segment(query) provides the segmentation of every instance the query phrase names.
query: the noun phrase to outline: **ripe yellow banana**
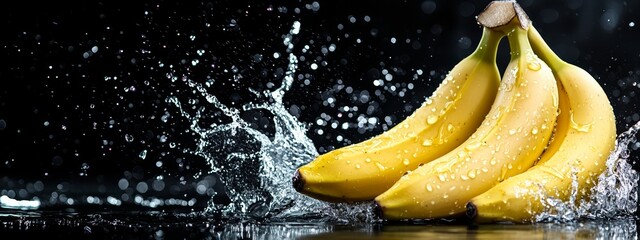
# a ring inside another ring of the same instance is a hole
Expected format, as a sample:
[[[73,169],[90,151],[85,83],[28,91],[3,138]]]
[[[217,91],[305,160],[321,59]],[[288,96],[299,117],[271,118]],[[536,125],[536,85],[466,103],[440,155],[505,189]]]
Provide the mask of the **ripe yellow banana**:
[[[537,31],[532,26],[529,34],[534,50],[551,67],[560,86],[560,111],[553,139],[537,164],[526,172],[508,179],[469,201],[467,215],[479,222],[494,222],[498,221],[527,222],[536,221],[535,216],[546,210],[543,203],[546,199],[551,198],[568,201],[572,191],[572,181],[577,181],[578,185],[576,200],[588,197],[590,190],[606,167],[605,162],[615,146],[616,133],[615,118],[612,107],[604,91],[595,79],[583,69],[563,61],[551,50]],[[568,204],[579,204],[576,202]]]
[[[500,82],[500,74],[496,64],[497,47],[504,34],[484,28],[481,40],[476,50],[456,65],[427,100],[410,116],[389,130],[368,140],[331,151],[318,157],[297,170],[293,178],[294,188],[299,192],[318,199],[334,202],[349,202],[371,200],[387,189],[407,171],[414,169],[420,164],[431,161],[456,147],[471,135],[480,124],[492,105]]]
[[[511,60],[505,72],[494,103],[482,124],[472,136],[461,145],[452,151],[433,161],[423,165],[405,175],[388,190],[375,198],[377,204],[376,212],[383,217],[389,219],[430,219],[464,214],[466,205],[469,200],[494,186],[505,179],[525,171],[531,167],[547,145],[556,119],[558,104],[557,85],[550,68],[534,54],[527,37],[528,18],[524,14],[515,12],[512,5],[510,12],[508,8],[487,8],[486,14],[501,15],[502,25],[493,29],[507,33],[511,52]],[[481,13],[479,20],[483,26],[487,26],[480,21],[484,17]],[[517,4],[514,2],[503,2],[507,4]]]

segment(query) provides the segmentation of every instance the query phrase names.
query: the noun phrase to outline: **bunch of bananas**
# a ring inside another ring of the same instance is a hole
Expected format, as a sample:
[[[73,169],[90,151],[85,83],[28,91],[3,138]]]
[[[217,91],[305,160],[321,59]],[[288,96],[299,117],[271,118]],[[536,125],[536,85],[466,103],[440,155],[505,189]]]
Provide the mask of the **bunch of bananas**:
[[[299,192],[318,199],[334,202],[350,202],[374,200],[378,214],[387,219],[430,219],[447,217],[466,216],[478,222],[495,222],[500,221],[523,222],[535,221],[535,216],[545,210],[544,200],[551,198],[567,201],[572,193],[572,183],[578,182],[577,200],[587,197],[598,176],[605,168],[605,162],[615,145],[616,129],[613,110],[605,93],[597,81],[586,71],[559,58],[549,47],[533,26],[523,9],[514,1],[493,1],[476,17],[483,30],[482,37],[475,51],[455,66],[430,97],[409,117],[388,131],[365,141],[331,151],[318,157],[297,170],[293,178],[293,186]],[[501,79],[496,63],[496,56],[499,43],[504,36],[508,37],[511,59]]]

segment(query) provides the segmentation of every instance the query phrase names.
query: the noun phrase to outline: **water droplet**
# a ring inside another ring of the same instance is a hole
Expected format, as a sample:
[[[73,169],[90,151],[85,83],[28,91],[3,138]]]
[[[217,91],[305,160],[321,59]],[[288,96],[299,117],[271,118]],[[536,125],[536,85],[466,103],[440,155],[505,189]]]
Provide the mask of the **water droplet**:
[[[431,98],[427,98],[429,99],[426,99],[425,104],[428,105],[432,104],[433,100]]]
[[[367,158],[366,157],[365,162],[370,163],[371,161],[371,159],[370,158]]]
[[[447,125],[447,129],[449,132],[453,132],[454,131],[454,127],[453,124],[450,123]]]
[[[490,164],[492,165],[495,165],[497,163],[495,158],[493,158],[490,160]]]
[[[592,126],[592,123],[584,124],[577,123],[574,119],[574,116],[573,111],[570,111],[570,127],[580,132],[589,132]]]
[[[448,197],[448,194],[444,194],[443,197],[445,199],[449,198]]]
[[[128,142],[133,142],[134,138],[134,136],[129,134],[125,134],[125,140]]]
[[[479,141],[474,141],[470,143],[465,147],[466,150],[471,151],[475,149],[476,149],[481,146],[481,142]]]
[[[360,169],[362,167],[358,164],[356,164],[356,169]]]
[[[431,139],[425,139],[422,144],[424,146],[431,146],[433,144],[433,140]]]
[[[376,165],[379,169],[379,170],[384,171],[385,169],[384,165],[380,164],[382,163],[377,162],[375,163]]]
[[[436,115],[429,115],[427,118],[427,123],[430,124],[435,124],[438,120],[438,116]]]
[[[510,129],[509,132],[510,135],[514,135],[517,131],[516,129]]]
[[[504,180],[507,173],[507,169],[506,166],[503,166],[501,169],[501,174],[498,180],[500,181],[498,182],[502,182]]]
[[[431,192],[432,190],[433,192],[433,189],[431,185],[429,184],[427,184],[426,187],[427,191]]]
[[[405,158],[403,161],[403,163],[406,167],[407,166],[410,164],[410,160]]]
[[[474,179],[476,177],[476,173],[475,170],[470,170],[467,175],[469,175],[467,176],[471,179]]]
[[[438,175],[439,180],[441,181],[445,181],[446,179],[446,178],[445,174],[442,174]]]
[[[146,158],[147,154],[147,150],[144,150],[140,152],[139,157],[140,158],[144,160]]]
[[[538,128],[537,127],[533,127],[533,129],[531,131],[532,134],[535,135],[538,133]]]
[[[541,69],[541,65],[539,61],[535,61],[536,60],[532,61],[529,61],[527,65],[527,66],[530,70],[537,71]]]

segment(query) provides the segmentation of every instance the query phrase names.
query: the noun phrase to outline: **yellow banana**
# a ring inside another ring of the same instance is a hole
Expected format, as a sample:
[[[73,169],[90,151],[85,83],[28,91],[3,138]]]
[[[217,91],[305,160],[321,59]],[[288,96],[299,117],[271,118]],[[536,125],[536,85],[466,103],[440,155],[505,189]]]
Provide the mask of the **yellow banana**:
[[[511,52],[511,60],[503,76],[494,104],[482,124],[472,136],[457,148],[437,159],[421,166],[405,175],[388,190],[376,197],[376,212],[384,218],[397,220],[402,219],[431,219],[464,214],[466,205],[469,200],[494,186],[505,179],[525,171],[531,167],[547,145],[556,119],[558,104],[557,85],[550,68],[534,54],[527,37],[528,18],[523,13],[514,11],[516,2],[502,2],[501,8],[487,8],[478,18],[480,23],[485,27],[490,24],[482,24],[485,14],[500,15],[502,23],[493,29],[507,33]]]
[[[389,188],[404,172],[414,169],[420,164],[431,161],[458,146],[473,133],[489,110],[494,99],[500,82],[500,74],[495,62],[497,50],[500,40],[505,35],[484,28],[481,40],[475,51],[456,65],[427,100],[410,116],[389,130],[365,141],[331,151],[318,157],[297,170],[293,178],[294,188],[299,192],[318,199],[334,202],[349,202],[370,200]]]
[[[554,137],[537,164],[526,172],[508,179],[482,194],[469,201],[467,214],[479,222],[491,222],[500,221],[523,222],[536,221],[535,216],[545,211],[543,201],[550,198],[569,201],[572,190],[572,181],[577,181],[578,185],[576,200],[587,197],[590,190],[606,167],[605,162],[615,146],[616,133],[615,118],[612,107],[604,91],[595,79],[583,69],[563,61],[551,50],[537,31],[532,26],[529,34],[534,50],[551,67],[560,86],[560,114],[558,118]]]

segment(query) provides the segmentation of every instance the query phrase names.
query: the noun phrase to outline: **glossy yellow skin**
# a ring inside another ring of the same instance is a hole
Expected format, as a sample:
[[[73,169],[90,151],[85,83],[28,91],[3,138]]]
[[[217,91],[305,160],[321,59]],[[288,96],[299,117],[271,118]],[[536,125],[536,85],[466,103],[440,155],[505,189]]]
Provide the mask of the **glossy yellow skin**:
[[[334,202],[349,202],[371,200],[393,185],[404,173],[445,154],[459,145],[469,137],[481,123],[493,103],[500,81],[500,75],[495,61],[498,44],[504,34],[484,29],[482,38],[476,50],[456,65],[429,98],[411,115],[389,130],[368,140],[337,149],[322,155],[298,169],[299,175],[295,178],[302,178],[302,184],[295,188],[302,193],[318,199]]]
[[[534,54],[527,37],[527,31],[519,27],[519,22],[515,19],[501,30],[507,33],[511,50],[511,60],[505,72],[493,106],[481,125],[471,137],[452,151],[435,160],[421,166],[404,176],[389,189],[375,199],[384,218],[397,220],[404,219],[427,219],[440,218],[463,214],[467,203],[470,199],[486,191],[506,179],[529,169],[547,145],[556,119],[558,106],[558,91],[556,82],[550,68]]]
[[[535,221],[535,216],[545,211],[542,201],[550,197],[566,201],[570,199],[573,177],[578,183],[577,200],[586,197],[599,176],[606,168],[606,160],[614,149],[616,136],[615,116],[607,96],[597,81],[586,71],[574,65],[562,61],[549,47],[536,30],[532,26],[529,35],[534,49],[551,67],[560,86],[560,111],[554,136],[548,148],[543,154],[537,164],[526,172],[508,179],[470,201],[470,206],[475,213],[475,221],[480,222],[497,222],[501,221],[518,222],[528,222]]]

